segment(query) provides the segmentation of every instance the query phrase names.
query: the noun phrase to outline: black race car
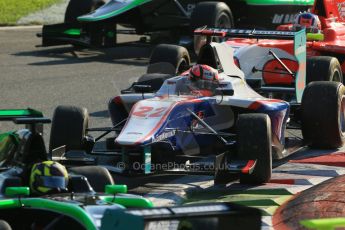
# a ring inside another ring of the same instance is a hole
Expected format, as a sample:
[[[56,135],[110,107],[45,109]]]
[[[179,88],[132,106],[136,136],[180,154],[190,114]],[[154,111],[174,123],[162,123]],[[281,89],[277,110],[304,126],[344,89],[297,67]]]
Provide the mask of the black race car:
[[[296,13],[306,10],[312,6],[314,1],[310,0],[301,1],[297,0],[229,0],[222,2],[214,1],[180,0],[169,1],[165,0],[131,0],[127,1],[117,0],[110,0],[106,2],[103,0],[70,0],[66,10],[64,23],[51,25],[45,25],[41,34],[37,34],[42,38],[42,46],[51,46],[68,44],[72,44],[76,46],[93,47],[114,47],[117,43],[117,34],[122,33],[129,34],[150,35],[150,42],[168,41],[187,45],[191,43],[191,39],[192,31],[196,28],[205,25],[213,27],[218,27],[229,28],[234,26],[244,28],[262,28],[273,29],[279,24],[292,22]],[[121,30],[116,26],[121,25]]]

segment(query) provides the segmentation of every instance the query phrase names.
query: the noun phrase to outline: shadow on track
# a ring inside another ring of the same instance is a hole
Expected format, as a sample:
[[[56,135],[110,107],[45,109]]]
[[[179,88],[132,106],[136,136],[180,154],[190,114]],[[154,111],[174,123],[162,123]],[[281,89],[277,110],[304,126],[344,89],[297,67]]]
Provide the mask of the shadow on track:
[[[122,46],[114,48],[92,49],[77,49],[73,47],[69,46],[54,48],[44,49],[13,53],[15,54],[11,54],[15,56],[42,57],[46,57],[54,59],[52,60],[40,62],[29,63],[29,65],[38,66],[47,66],[73,64],[93,62],[100,62],[116,64],[122,64],[140,66],[147,66],[147,59],[150,56],[153,46],[146,45],[148,46],[133,47],[135,46]]]
[[[93,117],[108,118],[109,118],[109,115],[108,110],[104,110],[102,111],[98,111],[89,113],[90,116]]]

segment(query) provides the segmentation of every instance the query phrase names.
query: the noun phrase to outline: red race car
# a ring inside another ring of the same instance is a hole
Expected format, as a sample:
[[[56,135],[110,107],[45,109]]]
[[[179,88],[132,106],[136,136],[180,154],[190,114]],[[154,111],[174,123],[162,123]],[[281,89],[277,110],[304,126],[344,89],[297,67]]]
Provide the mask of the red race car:
[[[333,56],[337,58],[341,65],[342,72],[345,73],[345,23],[345,0],[316,0],[312,9],[311,13],[317,16],[320,22],[320,31],[310,31],[307,35],[308,42],[307,43],[307,56]],[[294,28],[294,25],[282,25],[277,28],[280,30],[293,30],[299,28]],[[296,21],[294,24],[303,23],[302,21]],[[307,15],[307,13],[305,13],[300,16]],[[296,18],[296,20],[301,19],[303,18]]]
[[[307,69],[306,83],[317,80],[336,81],[343,82],[343,75],[345,72],[345,0],[316,0],[311,11],[302,13],[296,17],[294,24],[282,25],[278,27],[278,30],[293,30],[295,31],[304,28],[307,33]],[[298,68],[297,62],[293,58],[292,41],[268,40],[234,38],[225,42],[237,50],[235,52],[236,61],[249,79],[263,79],[266,84],[280,84],[284,85],[293,83],[293,77],[289,74],[284,74],[285,68],[272,56],[272,52],[278,55],[284,64],[294,73]]]

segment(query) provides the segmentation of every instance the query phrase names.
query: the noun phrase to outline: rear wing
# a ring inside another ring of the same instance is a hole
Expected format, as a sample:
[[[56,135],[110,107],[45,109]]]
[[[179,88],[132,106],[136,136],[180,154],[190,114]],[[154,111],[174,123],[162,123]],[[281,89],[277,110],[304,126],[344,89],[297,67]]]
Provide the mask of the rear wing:
[[[199,28],[194,31],[194,35],[203,35],[213,37],[234,38],[244,38],[265,39],[273,39],[292,40],[294,39],[296,32],[286,31],[276,31],[262,30],[234,29],[228,29],[212,28],[202,27],[204,28]]]
[[[12,121],[16,124],[22,124],[26,125],[26,127],[32,131],[43,133],[43,128],[42,124],[49,123],[51,123],[51,119],[44,117],[42,112],[29,108],[27,109],[18,109],[0,110],[0,121]]]
[[[16,118],[26,118],[43,117],[43,116],[42,112],[29,108],[27,109],[16,109],[0,110],[0,121],[11,120],[15,119]]]
[[[261,229],[261,213],[258,209],[237,205],[230,203],[214,203],[212,204],[207,204],[191,205],[171,207],[163,207],[144,209],[107,209],[101,221],[101,230],[125,230],[129,229],[134,230],[153,229],[157,229],[161,230],[166,229],[231,229],[236,226],[242,229],[249,229],[253,230],[257,229]]]

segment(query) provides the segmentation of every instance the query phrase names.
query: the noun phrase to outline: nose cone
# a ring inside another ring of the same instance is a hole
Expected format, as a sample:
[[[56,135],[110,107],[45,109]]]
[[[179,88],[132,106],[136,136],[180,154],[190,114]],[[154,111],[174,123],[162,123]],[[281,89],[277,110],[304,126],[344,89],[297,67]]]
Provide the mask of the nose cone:
[[[155,135],[164,129],[166,123],[168,115],[172,108],[174,103],[170,102],[161,101],[158,103],[155,101],[144,100],[140,101],[133,107],[128,120],[125,126],[122,130],[119,136],[115,140],[117,144],[124,145],[137,145],[144,144],[151,141],[154,135]]]

